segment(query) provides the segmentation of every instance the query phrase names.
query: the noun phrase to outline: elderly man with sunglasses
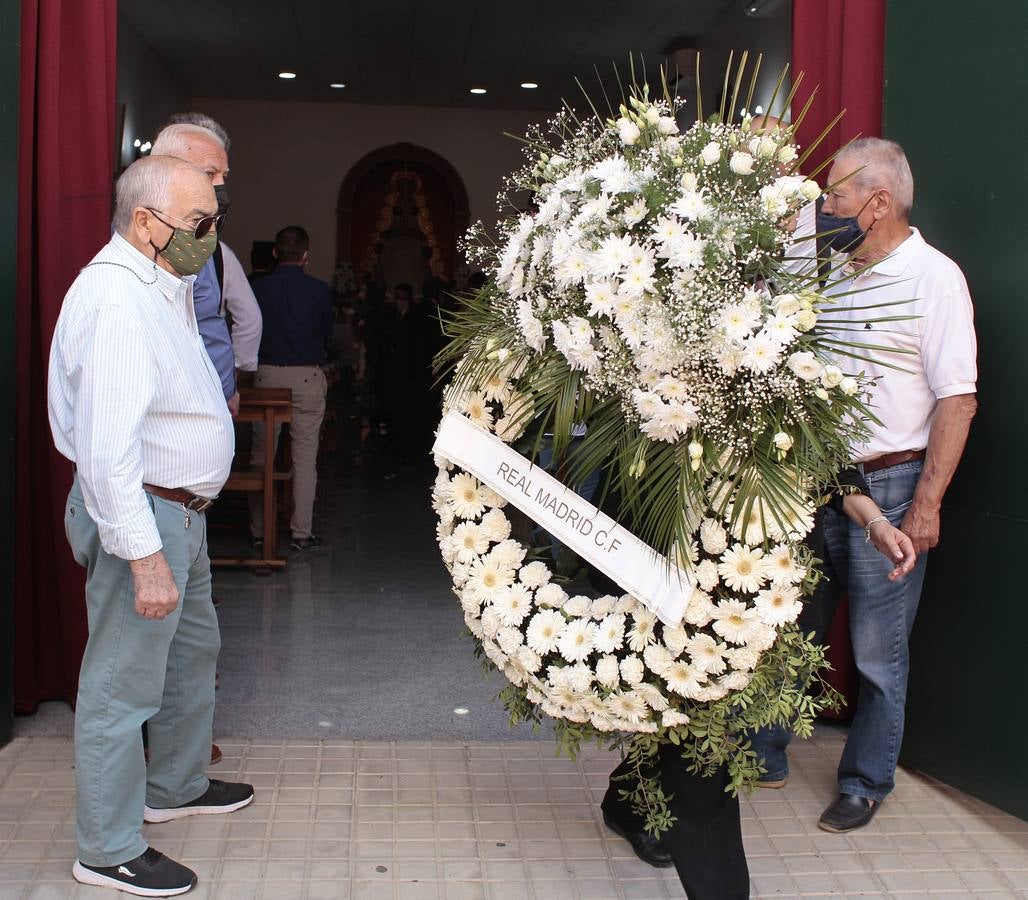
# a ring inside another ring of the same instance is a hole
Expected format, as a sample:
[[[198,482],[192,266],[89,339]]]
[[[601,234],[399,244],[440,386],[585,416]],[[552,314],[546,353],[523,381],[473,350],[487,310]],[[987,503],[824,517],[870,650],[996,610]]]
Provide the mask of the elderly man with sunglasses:
[[[239,397],[236,384],[236,362],[231,334],[223,313],[222,297],[213,255],[197,274],[193,298],[200,335],[221,380],[224,396],[233,416],[239,411]],[[219,214],[215,218],[215,225],[220,229],[228,203],[226,181],[229,169],[227,151],[221,138],[209,128],[194,124],[181,122],[171,124],[162,129],[155,140],[150,156],[170,156],[179,158],[191,163],[206,173],[217,197]]]
[[[231,812],[252,802],[253,787],[210,780],[205,775],[211,747],[215,666],[221,638],[211,600],[205,512],[227,479],[234,450],[234,431],[220,380],[200,337],[192,297],[195,274],[205,265],[217,241],[215,193],[204,171],[172,157],[151,157],[134,162],[118,180],[113,237],[76,279],[67,294],[55,330],[49,365],[49,415],[56,448],[76,465],[76,473],[65,511],[66,533],[76,560],[87,569],[86,596],[89,636],[82,663],[76,707],[75,752],[78,859],[72,870],[77,881],[143,896],[170,896],[188,892],[197,881],[194,872],[150,847],[142,833],[143,822],[161,823],[192,815]],[[140,727],[149,722],[150,764],[145,766]]]

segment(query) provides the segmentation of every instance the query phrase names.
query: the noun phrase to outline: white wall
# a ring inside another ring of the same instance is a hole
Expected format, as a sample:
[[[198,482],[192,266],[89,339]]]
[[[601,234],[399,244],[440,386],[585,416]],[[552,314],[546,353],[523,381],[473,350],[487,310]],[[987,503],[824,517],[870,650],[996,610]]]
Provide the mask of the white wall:
[[[117,43],[117,102],[125,104],[125,122],[122,135],[121,158],[122,168],[135,159],[133,141],[138,138],[143,141],[152,140],[161,126],[166,123],[171,114],[188,110],[188,93],[125,17],[119,13]]]
[[[401,141],[417,144],[444,156],[461,175],[468,193],[472,221],[496,222],[496,200],[502,177],[521,165],[521,144],[502,133],[523,134],[528,124],[546,119],[546,112],[484,110],[291,102],[227,100],[194,98],[189,108],[209,114],[226,128],[231,138],[230,183],[232,210],[223,235],[247,267],[252,240],[271,240],[278,229],[289,224],[303,225],[311,234],[311,274],[329,281],[335,265],[336,211],[340,186],[352,165],[369,152]]]

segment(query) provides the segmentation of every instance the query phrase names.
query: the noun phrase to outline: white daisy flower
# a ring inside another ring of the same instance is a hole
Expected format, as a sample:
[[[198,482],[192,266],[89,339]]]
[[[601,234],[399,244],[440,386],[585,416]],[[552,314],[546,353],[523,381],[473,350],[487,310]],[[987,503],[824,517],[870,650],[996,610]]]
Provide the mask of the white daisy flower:
[[[795,621],[802,609],[799,589],[793,585],[773,585],[757,594],[755,606],[761,619],[765,624],[776,627]]]
[[[738,340],[749,337],[759,323],[759,310],[754,310],[750,305],[743,303],[736,303],[725,307],[720,316],[719,325],[729,337]]]
[[[612,281],[606,280],[588,282],[585,287],[586,300],[592,315],[599,316],[609,316],[613,314],[617,298],[616,286]]]
[[[454,476],[451,482],[452,496],[451,503],[457,516],[466,519],[476,519],[485,512],[485,505],[478,481],[472,476],[463,472]]]
[[[644,682],[642,682],[635,687],[636,693],[640,695],[649,707],[655,711],[662,712],[669,708],[669,702],[662,692],[654,685]]]
[[[678,660],[667,668],[662,676],[669,689],[673,692],[687,698],[694,698],[707,677],[700,669],[683,660]]]
[[[493,415],[491,410],[484,395],[480,393],[475,393],[468,396],[464,405],[464,411],[469,419],[475,424],[487,429],[491,427],[493,423]]]
[[[713,627],[714,631],[726,640],[737,645],[746,644],[757,634],[758,627],[762,624],[755,608],[749,607],[742,601],[734,599],[725,599],[718,603],[715,610]]]
[[[480,386],[480,393],[489,401],[498,401],[503,403],[509,395],[511,390],[511,386],[504,376],[499,372],[491,372],[483,381]]]
[[[725,654],[728,648],[726,644],[717,642],[707,634],[697,634],[688,641],[686,649],[695,666],[704,672],[712,674],[720,674],[726,670]]]
[[[654,630],[657,619],[656,615],[647,609],[641,608],[632,613],[633,624],[628,631],[628,642],[631,650],[638,653],[655,640]]]
[[[766,576],[776,585],[797,584],[805,578],[805,569],[797,564],[793,558],[791,548],[785,544],[774,546],[762,559]]]
[[[633,247],[632,239],[628,236],[620,236],[612,234],[604,238],[596,250],[589,256],[589,267],[593,274],[599,278],[608,278],[619,274],[629,262]]]
[[[450,540],[456,559],[463,563],[471,563],[475,557],[483,554],[488,549],[489,539],[484,528],[480,525],[473,522],[466,521],[459,524],[454,530]]]
[[[640,197],[623,210],[623,219],[627,227],[632,228],[644,219],[648,212],[647,205],[645,199]]]
[[[781,357],[780,346],[764,334],[759,335],[745,339],[742,354],[742,365],[758,373],[766,373],[775,367],[779,362]]]
[[[559,640],[558,649],[562,657],[569,662],[578,662],[587,658],[593,649],[593,637],[596,630],[596,625],[588,620],[578,619],[569,622]]]
[[[493,601],[503,589],[513,583],[514,573],[512,569],[502,566],[496,559],[480,558],[472,563],[467,585],[483,601]]]
[[[648,715],[648,707],[640,695],[634,691],[615,692],[606,699],[606,703],[611,713],[615,717],[633,725],[642,722]]]
[[[498,611],[502,623],[506,626],[519,626],[526,616],[531,612],[532,604],[532,596],[530,591],[521,584],[514,583],[502,589],[493,599],[493,607]]]
[[[567,624],[565,617],[558,610],[548,609],[536,613],[529,623],[526,633],[526,645],[542,657],[556,650]]]
[[[758,548],[751,548],[745,545],[735,544],[722,555],[718,570],[725,584],[732,590],[754,593],[761,588],[765,579],[762,561],[763,552]]]

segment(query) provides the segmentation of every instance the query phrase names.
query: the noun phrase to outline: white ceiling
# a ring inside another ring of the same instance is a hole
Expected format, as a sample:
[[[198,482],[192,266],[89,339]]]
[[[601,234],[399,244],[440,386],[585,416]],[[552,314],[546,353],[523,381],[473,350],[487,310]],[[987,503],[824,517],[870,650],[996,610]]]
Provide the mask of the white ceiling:
[[[120,0],[121,11],[192,96],[240,99],[302,100],[496,108],[556,108],[561,98],[578,96],[574,75],[595,84],[594,66],[609,74],[612,60],[626,68],[629,52],[641,53],[654,71],[673,40],[700,34],[722,9],[741,0],[502,0],[152,0]],[[282,70],[297,72],[297,78],[286,82],[276,76]],[[519,87],[522,81],[538,82],[541,88],[530,92]],[[472,86],[486,87],[489,93],[475,97],[468,92]],[[330,82],[346,82],[345,90],[331,90]]]

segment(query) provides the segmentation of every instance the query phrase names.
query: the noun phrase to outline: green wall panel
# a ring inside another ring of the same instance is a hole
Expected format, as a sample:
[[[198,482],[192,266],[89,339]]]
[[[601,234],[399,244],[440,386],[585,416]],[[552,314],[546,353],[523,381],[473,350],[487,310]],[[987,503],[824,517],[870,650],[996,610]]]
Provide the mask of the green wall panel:
[[[913,638],[907,726],[902,762],[1028,819],[1028,596],[1020,566],[1028,557],[1028,415],[1028,354],[1024,348],[1028,335],[1028,182],[1023,135],[1028,113],[1025,55],[1028,50],[1028,4],[1006,0],[935,0],[930,4],[888,0],[884,134],[905,147],[914,173],[916,199],[913,220],[929,241],[958,262],[967,277],[975,304],[979,352],[979,407],[969,445],[943,509],[941,544],[932,554]]]

